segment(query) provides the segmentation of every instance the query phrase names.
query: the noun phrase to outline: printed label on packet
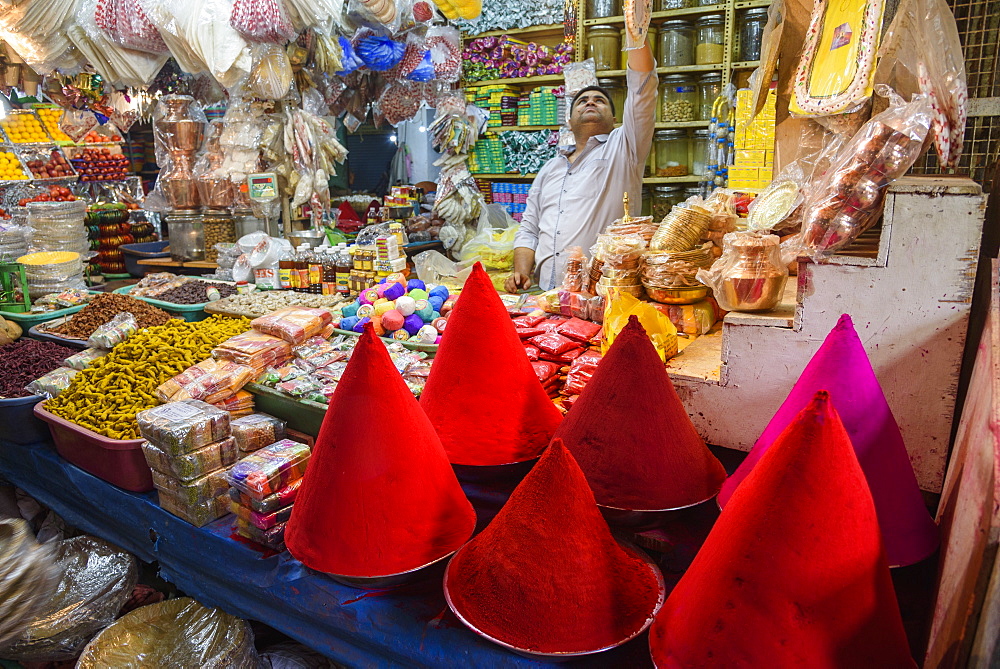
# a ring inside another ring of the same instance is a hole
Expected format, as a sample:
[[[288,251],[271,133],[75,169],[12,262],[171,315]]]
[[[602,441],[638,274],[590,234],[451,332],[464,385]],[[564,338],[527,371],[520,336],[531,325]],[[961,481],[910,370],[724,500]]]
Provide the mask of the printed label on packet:
[[[189,405],[181,403],[171,403],[162,406],[156,410],[155,415],[156,417],[172,421],[185,421],[200,415],[202,412],[198,409]]]

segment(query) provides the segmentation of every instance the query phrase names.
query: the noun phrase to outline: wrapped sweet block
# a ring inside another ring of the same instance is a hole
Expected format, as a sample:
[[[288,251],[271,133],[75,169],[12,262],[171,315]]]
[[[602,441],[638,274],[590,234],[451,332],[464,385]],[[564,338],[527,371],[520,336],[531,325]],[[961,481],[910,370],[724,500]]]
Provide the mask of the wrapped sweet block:
[[[147,463],[152,470],[183,481],[189,481],[203,476],[213,471],[230,466],[238,460],[239,454],[235,438],[228,437],[201,448],[178,456],[171,456],[158,447],[149,442],[142,443],[142,447]]]
[[[230,436],[230,417],[227,412],[202,401],[194,400],[185,400],[155,407],[139,413],[136,418],[141,436],[171,456],[179,455],[193,451]]]
[[[303,477],[310,455],[310,448],[304,444],[287,439],[284,439],[255,452],[236,463],[228,472],[230,485],[253,499],[261,500]]]

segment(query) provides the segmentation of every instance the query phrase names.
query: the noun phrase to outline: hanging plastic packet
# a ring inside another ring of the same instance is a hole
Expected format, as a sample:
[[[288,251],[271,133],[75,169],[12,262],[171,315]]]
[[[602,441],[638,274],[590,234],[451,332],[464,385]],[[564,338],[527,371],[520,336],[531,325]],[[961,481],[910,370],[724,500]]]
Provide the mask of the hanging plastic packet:
[[[61,130],[75,142],[79,141],[95,128],[99,125],[98,121],[93,112],[85,110],[65,109],[59,121],[59,126]]]
[[[285,50],[279,45],[268,42],[254,44],[252,49],[253,59],[253,64],[247,84],[251,91],[258,97],[265,99],[278,100],[284,97],[290,90],[293,78],[292,68]]]
[[[139,330],[138,323],[134,315],[129,312],[124,312],[115,316],[112,320],[96,329],[88,340],[88,346],[98,348],[110,350],[115,346],[123,342]]]
[[[289,18],[282,0],[234,0],[230,17],[230,26],[250,41],[280,44],[295,39],[296,31]]]

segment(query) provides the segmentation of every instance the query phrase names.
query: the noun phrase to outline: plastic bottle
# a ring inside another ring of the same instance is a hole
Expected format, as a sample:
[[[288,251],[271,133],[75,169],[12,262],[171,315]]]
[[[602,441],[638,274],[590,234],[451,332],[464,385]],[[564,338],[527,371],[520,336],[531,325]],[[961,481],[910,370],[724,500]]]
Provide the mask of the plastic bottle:
[[[321,248],[317,248],[310,253],[308,257],[309,281],[309,293],[318,294],[322,294],[323,272],[323,259],[325,255],[325,251]]]
[[[338,249],[336,257],[337,261],[335,271],[337,292],[343,296],[347,296],[351,294],[350,285],[350,279],[352,267],[352,259],[345,242],[338,245]]]
[[[309,260],[311,244],[305,243],[299,246],[296,258],[295,268],[298,278],[298,286],[295,288],[300,292],[309,292]]]
[[[295,264],[295,251],[289,247],[283,254],[279,260],[279,281],[282,290],[289,290],[293,289],[292,276]],[[297,275],[294,282],[297,284]]]
[[[339,247],[328,247],[326,251],[323,263],[323,274],[322,295],[337,295],[336,270],[336,264],[338,260]]]

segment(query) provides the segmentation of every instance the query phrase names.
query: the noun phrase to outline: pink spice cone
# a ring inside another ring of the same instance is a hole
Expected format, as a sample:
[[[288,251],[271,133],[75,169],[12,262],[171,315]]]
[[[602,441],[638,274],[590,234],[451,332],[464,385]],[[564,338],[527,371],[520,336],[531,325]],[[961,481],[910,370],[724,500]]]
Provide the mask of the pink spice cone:
[[[850,317],[844,313],[804,370],[788,396],[736,472],[726,480],[718,497],[720,507],[725,507],[737,487],[744,480],[782,432],[810,402],[817,391],[827,390],[844,423],[872,493],[890,566],[906,566],[923,560],[935,551],[939,543],[939,532],[924,503],[909,460],[900,431]]]

